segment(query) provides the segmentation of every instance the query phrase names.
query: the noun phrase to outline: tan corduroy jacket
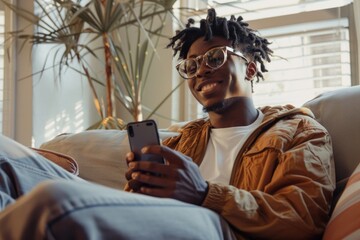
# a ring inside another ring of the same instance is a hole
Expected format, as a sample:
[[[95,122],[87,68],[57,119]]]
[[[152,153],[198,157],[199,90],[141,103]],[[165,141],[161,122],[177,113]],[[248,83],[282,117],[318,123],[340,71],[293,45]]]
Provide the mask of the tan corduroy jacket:
[[[324,128],[313,119],[313,115],[309,109],[303,108],[295,108],[289,105],[282,107],[268,107],[260,109],[264,114],[264,119],[261,125],[251,134],[238,154],[233,167],[229,185],[222,185],[209,182],[209,191],[202,205],[216,212],[226,219],[233,228],[236,235],[240,238],[247,237],[255,239],[313,239],[320,238],[328,220],[332,195],[335,185],[335,178],[332,149],[330,136]],[[180,130],[180,135],[165,140],[164,144],[191,157],[196,164],[201,164],[209,138],[211,127],[209,120],[203,119],[191,122]]]

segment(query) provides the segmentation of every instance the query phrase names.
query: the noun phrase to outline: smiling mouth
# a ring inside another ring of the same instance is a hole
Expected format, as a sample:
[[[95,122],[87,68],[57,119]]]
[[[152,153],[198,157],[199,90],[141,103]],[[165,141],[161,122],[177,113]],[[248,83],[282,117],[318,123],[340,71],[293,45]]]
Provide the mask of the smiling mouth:
[[[215,88],[218,84],[219,83],[211,83],[207,84],[201,87],[198,91],[202,92],[206,92],[210,91]]]

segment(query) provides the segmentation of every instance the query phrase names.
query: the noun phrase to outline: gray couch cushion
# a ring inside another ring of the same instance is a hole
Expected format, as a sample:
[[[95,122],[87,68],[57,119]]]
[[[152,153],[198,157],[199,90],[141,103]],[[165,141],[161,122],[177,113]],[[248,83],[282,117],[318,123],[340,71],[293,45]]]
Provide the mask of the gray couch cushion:
[[[360,86],[354,86],[348,88],[327,92],[304,104],[304,106],[310,108],[315,115],[317,120],[328,130],[332,138],[337,182],[348,178],[354,170],[360,161]]]

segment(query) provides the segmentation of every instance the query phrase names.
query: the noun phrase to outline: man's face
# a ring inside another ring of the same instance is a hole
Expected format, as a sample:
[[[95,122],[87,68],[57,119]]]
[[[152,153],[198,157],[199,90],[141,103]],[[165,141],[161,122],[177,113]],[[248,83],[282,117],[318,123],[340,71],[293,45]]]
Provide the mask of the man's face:
[[[222,103],[228,99],[238,97],[251,97],[251,86],[250,82],[245,80],[246,62],[241,58],[234,55],[228,54],[228,58],[224,65],[214,71],[210,68],[202,61],[199,69],[195,77],[187,80],[189,88],[193,95],[205,109]],[[209,41],[204,41],[202,37],[196,40],[191,46],[187,54],[187,58],[193,58],[202,55],[212,48],[224,46],[231,46],[231,41],[224,39],[226,38],[215,36]]]

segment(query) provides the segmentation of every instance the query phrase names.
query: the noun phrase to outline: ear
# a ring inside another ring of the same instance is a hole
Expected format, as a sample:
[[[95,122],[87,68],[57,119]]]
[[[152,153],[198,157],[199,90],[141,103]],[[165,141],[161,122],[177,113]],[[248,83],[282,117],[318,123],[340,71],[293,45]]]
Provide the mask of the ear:
[[[257,72],[257,67],[256,63],[255,63],[251,61],[247,64],[246,73],[245,79],[251,81],[252,81],[255,76],[256,76]]]

